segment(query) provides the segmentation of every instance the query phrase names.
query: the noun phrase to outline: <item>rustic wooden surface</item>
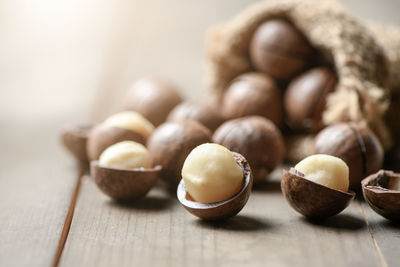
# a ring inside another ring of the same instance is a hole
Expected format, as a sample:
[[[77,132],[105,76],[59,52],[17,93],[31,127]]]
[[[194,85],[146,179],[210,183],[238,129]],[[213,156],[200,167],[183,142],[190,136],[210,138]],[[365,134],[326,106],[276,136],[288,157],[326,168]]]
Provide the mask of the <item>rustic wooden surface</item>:
[[[76,180],[75,169],[75,164],[62,150],[56,137],[58,132],[57,122],[41,125],[33,125],[30,121],[19,122],[11,121],[1,121],[0,142],[1,151],[0,172],[0,266],[51,266],[55,255]]]
[[[177,202],[176,198],[165,193],[159,188],[152,191],[147,199],[131,205],[120,205],[101,194],[89,177],[85,177],[81,190],[67,242],[59,266],[144,266],[229,266],[263,266],[267,263],[272,266],[381,266],[381,260],[373,242],[362,212],[361,205],[357,200],[342,214],[321,223],[308,221],[296,213],[289,207],[281,194],[279,185],[280,169],[273,174],[272,180],[253,192],[247,205],[238,216],[225,222],[213,223],[204,222],[191,215]],[[400,240],[393,240],[398,245]]]
[[[376,215],[364,202],[357,200],[340,215],[321,223],[307,221],[292,210],[281,195],[278,182],[280,170],[276,171],[270,181],[254,192],[245,208],[237,217],[222,223],[205,223],[195,218],[181,207],[174,197],[157,187],[143,200],[131,205],[119,205],[101,194],[89,177],[84,176],[79,184],[82,172],[61,146],[58,139],[58,132],[64,123],[96,121],[116,110],[124,92],[135,78],[153,73],[169,77],[181,86],[181,92],[191,100],[205,95],[201,88],[201,63],[204,32],[207,27],[231,17],[253,0],[215,1],[210,0],[190,2],[179,0],[167,2],[162,0],[140,1],[66,1],[57,3],[44,1],[41,6],[35,6],[26,0],[15,1],[5,0],[0,3],[0,126],[0,266],[131,266],[140,264],[144,266],[265,266],[397,266],[400,261],[400,227]],[[397,0],[385,1],[385,6],[378,0],[353,0],[344,2],[357,16],[400,26],[399,5]]]

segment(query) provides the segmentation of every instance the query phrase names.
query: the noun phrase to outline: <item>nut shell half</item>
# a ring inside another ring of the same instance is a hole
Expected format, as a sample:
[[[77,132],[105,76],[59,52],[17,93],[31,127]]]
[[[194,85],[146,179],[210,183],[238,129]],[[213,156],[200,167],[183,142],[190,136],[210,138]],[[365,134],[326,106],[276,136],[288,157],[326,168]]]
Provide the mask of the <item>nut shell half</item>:
[[[302,176],[304,175],[293,168],[292,167],[289,171],[283,170],[281,185],[282,192],[289,204],[298,212],[308,218],[325,218],[333,216],[339,213],[349,205],[351,200],[355,197],[355,193],[351,191],[345,192],[333,189],[306,179]]]
[[[86,149],[88,137],[90,131],[92,127],[87,125],[77,125],[75,126],[69,126],[62,129],[60,134],[62,142],[69,152],[77,159],[83,162],[87,162],[88,158]]]
[[[146,145],[146,138],[140,134],[136,132],[127,129],[116,127],[110,126],[106,124],[102,123],[94,127],[92,131],[90,132],[87,144],[87,152],[89,160],[97,160],[102,152],[108,147],[116,143],[123,141],[134,141]]]
[[[251,192],[253,181],[252,173],[251,172],[250,167],[247,161],[240,153],[232,152],[237,163],[242,169],[244,174],[244,178],[243,185],[242,189],[236,194],[232,197],[226,200],[218,202],[210,203],[203,203],[194,201],[191,197],[186,191],[183,179],[181,179],[177,189],[177,195],[178,199],[185,209],[194,215],[202,219],[209,220],[219,220],[226,219],[235,215],[240,212],[247,202]]]
[[[388,219],[393,221],[400,222],[400,191],[391,189],[390,183],[395,179],[400,179],[400,173],[396,173],[392,171],[385,170],[381,170],[376,173],[369,176],[362,181],[362,189],[364,198],[373,210],[380,215]]]
[[[137,168],[139,169],[123,169],[100,165],[97,161],[91,161],[91,174],[96,184],[101,191],[113,199],[121,201],[132,200],[144,197],[152,187],[156,184],[161,169],[160,165],[150,169]]]

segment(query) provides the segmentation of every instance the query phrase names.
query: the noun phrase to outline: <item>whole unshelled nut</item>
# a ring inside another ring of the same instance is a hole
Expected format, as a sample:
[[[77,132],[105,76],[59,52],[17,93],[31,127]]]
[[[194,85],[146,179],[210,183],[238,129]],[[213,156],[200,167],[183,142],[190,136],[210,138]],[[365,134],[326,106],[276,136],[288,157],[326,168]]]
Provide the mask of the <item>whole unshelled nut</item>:
[[[180,96],[176,87],[169,82],[168,81],[153,77],[149,77],[140,79],[134,83],[127,93],[123,107],[127,110],[135,111],[140,113],[150,121],[153,125],[157,126],[164,122],[169,112],[178,104],[182,101],[182,97]]]
[[[181,172],[183,164],[190,151],[200,144],[211,142],[211,132],[204,126],[197,122],[186,120],[188,121],[167,122],[159,126],[154,132],[147,142],[147,146],[153,161],[154,166],[158,165],[162,166],[161,177],[171,188],[175,189],[181,178]]]
[[[259,115],[271,120],[278,126],[281,124],[283,115],[282,101],[282,97],[279,89],[272,78],[261,73],[251,72],[253,73],[246,73],[239,76],[234,80],[226,90],[223,97],[222,106],[222,113],[226,119],[232,119],[252,115]]]
[[[283,19],[273,19],[265,22],[257,28],[252,38],[250,45],[250,58],[256,70],[258,70],[279,80],[286,80],[301,72],[307,65],[310,60],[313,50],[304,36],[290,23]]]
[[[254,175],[254,183],[264,180],[271,171],[283,160],[285,150],[282,136],[279,130],[272,121],[260,116],[249,116],[228,121],[221,125],[216,131],[213,136],[213,142],[224,146],[230,150],[242,154],[248,161]]]
[[[327,95],[335,89],[337,79],[333,71],[326,67],[317,67],[319,68],[314,68],[300,75],[290,82],[284,97],[284,105],[288,123],[291,128],[305,130],[311,132],[315,132],[323,128],[322,114],[325,109]]]
[[[341,123],[324,128],[316,137],[314,152],[320,154],[329,154],[340,158],[345,161],[349,167],[350,189],[355,190],[359,190],[361,186],[360,181],[368,175],[377,171],[381,168],[383,161],[383,149],[379,141],[372,131],[366,127],[355,123]]]
[[[174,108],[169,114],[166,121],[170,121],[191,120],[196,121],[200,123],[206,127],[213,133],[219,125],[223,123],[223,119],[219,112],[217,108],[209,104],[203,103],[183,102],[174,107]]]
[[[92,126],[86,125],[73,125],[75,126],[64,127],[61,132],[61,140],[64,145],[73,156],[80,161],[85,164],[89,163],[88,162],[87,150],[86,149],[88,136]]]

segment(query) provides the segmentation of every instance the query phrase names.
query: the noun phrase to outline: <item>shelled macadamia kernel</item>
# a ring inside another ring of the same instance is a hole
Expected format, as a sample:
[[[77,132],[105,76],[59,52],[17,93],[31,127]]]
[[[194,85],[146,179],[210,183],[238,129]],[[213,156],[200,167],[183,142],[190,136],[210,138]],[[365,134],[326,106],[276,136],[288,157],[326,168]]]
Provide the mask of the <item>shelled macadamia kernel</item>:
[[[142,168],[151,168],[152,162],[150,155],[147,149],[142,144],[131,141],[123,141],[112,145],[102,152],[99,158],[99,164],[105,166],[121,168],[129,169]]]
[[[237,164],[231,151],[221,145],[208,143],[198,146],[192,150],[185,161],[182,170],[182,177],[184,181],[187,192],[196,201],[206,203],[217,202],[225,200],[239,192],[243,185],[243,171]]]

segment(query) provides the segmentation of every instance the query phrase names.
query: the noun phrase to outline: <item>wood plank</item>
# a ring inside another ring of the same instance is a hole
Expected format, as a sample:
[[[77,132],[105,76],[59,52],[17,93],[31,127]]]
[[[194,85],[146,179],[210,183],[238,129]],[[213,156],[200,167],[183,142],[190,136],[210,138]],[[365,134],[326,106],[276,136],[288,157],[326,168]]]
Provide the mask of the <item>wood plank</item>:
[[[76,180],[76,167],[73,160],[63,151],[58,139],[59,121],[40,122],[1,120],[2,129],[0,133],[0,215],[0,266],[50,266],[55,255],[61,232],[69,205],[71,196]]]
[[[199,220],[184,210],[177,201],[175,196],[170,196],[159,188],[152,190],[149,196],[136,204],[128,206],[122,206],[110,200],[98,190],[92,180],[87,177],[82,185],[81,192],[76,208],[68,239],[60,263],[61,267],[72,266],[189,266],[263,266],[268,265],[277,266],[381,266],[380,261],[362,214],[360,203],[355,201],[343,214],[319,224],[309,222],[293,211],[284,200],[279,187],[280,170],[274,173],[274,181],[253,192],[247,205],[238,216],[225,222],[209,223]]]
[[[400,261],[400,225],[389,221],[375,213],[368,205],[367,203],[363,202],[362,205],[362,209],[366,219],[368,226],[371,233],[371,238],[374,240],[377,251],[381,254],[381,259],[383,263],[383,266],[398,266]]]

